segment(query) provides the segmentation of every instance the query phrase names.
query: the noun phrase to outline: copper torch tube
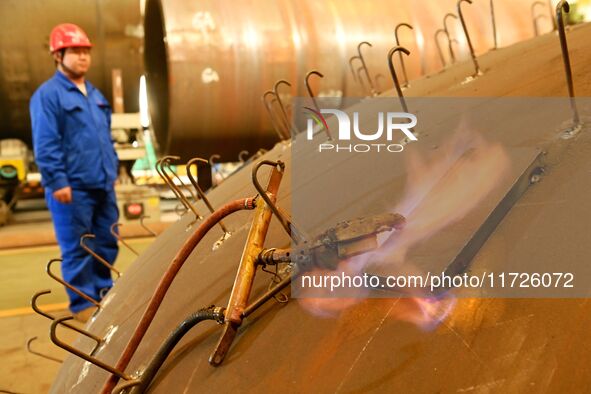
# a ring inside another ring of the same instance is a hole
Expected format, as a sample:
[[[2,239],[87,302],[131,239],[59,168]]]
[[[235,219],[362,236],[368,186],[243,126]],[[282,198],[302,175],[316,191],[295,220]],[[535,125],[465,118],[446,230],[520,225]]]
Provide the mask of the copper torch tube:
[[[254,209],[254,198],[247,198],[234,201],[223,206],[208,217],[187,240],[183,246],[176,254],[172,262],[161,279],[149,302],[147,307],[142,317],[116,365],[115,369],[119,371],[125,370],[147,331],[172,282],[187,259],[194,249],[209,230],[225,217],[235,212],[246,209]],[[112,374],[101,391],[104,394],[110,394],[113,388],[117,383],[119,377]]]
[[[283,167],[280,163],[262,162],[253,170],[253,179],[256,185],[256,171],[262,164],[274,165],[267,188],[264,192],[265,196],[257,207],[246,242],[225,315],[225,319],[223,332],[216,346],[209,359],[210,365],[219,366],[223,361],[237,333],[237,329],[241,325],[252,287],[260,254],[262,250],[273,212],[272,206],[276,201],[278,189],[283,175]]]
[[[242,323],[242,314],[247,305],[256,271],[258,258],[261,251],[262,251],[272,215],[271,207],[267,204],[262,202],[257,206],[248,237],[245,245],[225,316],[225,321],[238,324]],[[279,186],[284,173],[275,167],[272,172],[271,177],[266,192],[271,202],[275,203]]]

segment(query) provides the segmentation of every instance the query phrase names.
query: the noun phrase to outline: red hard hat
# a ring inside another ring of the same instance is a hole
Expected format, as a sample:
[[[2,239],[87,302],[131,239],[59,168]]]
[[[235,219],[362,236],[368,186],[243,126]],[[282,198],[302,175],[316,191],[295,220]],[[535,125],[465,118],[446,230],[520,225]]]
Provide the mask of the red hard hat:
[[[77,25],[69,23],[63,23],[65,24],[60,24],[53,28],[50,34],[50,41],[49,46],[52,53],[63,48],[76,47],[93,47],[86,33]]]

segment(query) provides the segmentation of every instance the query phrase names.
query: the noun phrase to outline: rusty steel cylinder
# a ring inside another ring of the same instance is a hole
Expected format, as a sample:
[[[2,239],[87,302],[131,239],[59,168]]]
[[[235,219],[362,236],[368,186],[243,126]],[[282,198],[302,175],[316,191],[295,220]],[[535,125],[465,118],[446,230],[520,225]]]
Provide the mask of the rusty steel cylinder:
[[[284,79],[292,83],[291,92],[288,86],[280,87],[283,102],[289,102],[289,96],[307,96],[304,80],[307,71],[318,70],[325,78],[314,77],[310,79],[313,91],[320,96],[358,96],[367,94],[349,71],[348,58],[357,54],[357,44],[367,40],[373,47],[364,46],[362,50],[372,83],[379,92],[393,88],[387,66],[387,53],[395,44],[395,27],[402,22],[411,24],[414,29],[399,29],[400,43],[412,52],[405,62],[410,80],[440,70],[442,66],[433,35],[443,25],[443,16],[448,12],[455,12],[457,2],[453,0],[320,0],[255,0],[248,2],[225,0],[194,1],[174,0],[145,0],[145,61],[150,101],[150,112],[157,138],[163,151],[187,157],[221,154],[223,160],[236,160],[238,153],[245,148],[252,153],[261,147],[268,147],[278,140],[261,99],[262,93],[271,89],[277,80]],[[532,36],[527,0],[496,0],[494,4],[499,46],[505,46]],[[480,55],[494,46],[494,40],[489,1],[462,6],[475,51]],[[448,24],[459,62],[470,59],[465,37],[459,23]]]

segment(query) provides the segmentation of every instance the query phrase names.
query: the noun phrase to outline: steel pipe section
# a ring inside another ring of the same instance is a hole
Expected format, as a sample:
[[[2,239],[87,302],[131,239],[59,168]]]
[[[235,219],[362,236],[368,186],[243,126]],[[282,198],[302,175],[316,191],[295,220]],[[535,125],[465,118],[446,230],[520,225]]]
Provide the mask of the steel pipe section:
[[[261,101],[261,95],[272,87],[278,79],[291,81],[292,89],[281,90],[285,96],[306,96],[304,77],[313,68],[324,74],[325,78],[314,81],[314,90],[318,96],[358,96],[366,94],[350,73],[347,60],[355,54],[358,42],[369,41],[373,46],[363,50],[370,76],[379,92],[393,88],[386,77],[388,73],[386,54],[395,43],[394,28],[400,22],[410,23],[415,29],[401,32],[399,41],[414,54],[405,60],[410,79],[438,71],[442,66],[433,37],[445,13],[455,9],[456,0],[367,0],[254,0],[249,2],[223,1],[146,0],[144,25],[145,35],[145,60],[151,116],[157,138],[163,151],[187,157],[221,154],[224,160],[235,160],[241,150],[246,149],[252,152],[261,147],[267,147],[277,140],[270,120]],[[529,2],[525,0],[495,2],[495,9],[500,47],[531,36],[531,24],[528,16]],[[478,54],[488,51],[494,45],[489,2],[479,2],[466,9],[465,16]],[[450,26],[452,36],[459,41],[457,51],[459,60],[469,59],[469,53],[459,26]]]

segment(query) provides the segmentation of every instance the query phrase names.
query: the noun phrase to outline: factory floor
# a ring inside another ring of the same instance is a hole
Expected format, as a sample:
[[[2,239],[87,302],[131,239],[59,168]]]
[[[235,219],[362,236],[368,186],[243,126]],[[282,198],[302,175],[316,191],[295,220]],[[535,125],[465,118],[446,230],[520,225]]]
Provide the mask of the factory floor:
[[[51,293],[40,298],[38,303],[42,310],[58,317],[68,314],[66,293],[61,285],[47,276],[45,266],[50,259],[59,257],[60,253],[55,241],[52,224],[48,212],[42,209],[31,209],[16,213],[9,225],[0,228],[0,356],[3,366],[0,370],[0,393],[47,393],[61,364],[54,360],[45,359],[26,350],[27,341],[37,336],[30,346],[31,350],[59,360],[66,359],[66,352],[52,344],[49,338],[50,321],[34,312],[30,306],[31,296],[37,291],[50,289]],[[143,252],[153,241],[154,237],[145,237],[146,231],[136,224],[128,224],[121,227],[122,233],[127,243],[139,253]],[[120,252],[115,264],[123,273],[136,257],[126,246],[120,245]],[[165,222],[149,222],[149,228],[158,233],[164,230],[171,223]],[[73,331],[61,330],[59,335],[67,342],[72,342],[76,335]]]

